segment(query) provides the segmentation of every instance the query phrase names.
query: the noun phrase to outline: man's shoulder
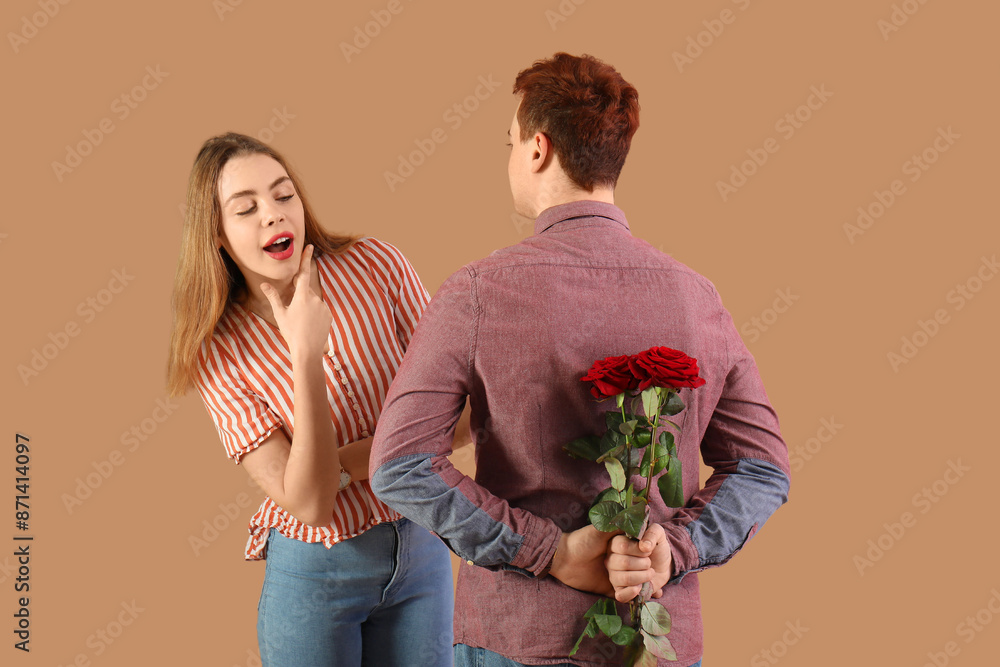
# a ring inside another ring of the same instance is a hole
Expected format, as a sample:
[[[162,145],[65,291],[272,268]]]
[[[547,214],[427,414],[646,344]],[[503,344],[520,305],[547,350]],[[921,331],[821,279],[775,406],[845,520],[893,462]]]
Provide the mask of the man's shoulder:
[[[542,235],[532,235],[515,244],[501,248],[482,258],[466,264],[452,275],[458,280],[472,280],[498,271],[519,267],[527,268],[543,265],[556,265],[597,267],[636,271],[648,271],[672,273],[710,293],[717,293],[714,284],[706,277],[660,248],[655,247],[643,239],[628,234],[614,247],[571,247],[546,238]]]
[[[463,268],[473,275],[481,274],[496,269],[514,265],[529,263],[533,261],[543,261],[548,252],[532,241],[537,237],[530,236],[520,242],[496,250],[486,256],[467,264]]]

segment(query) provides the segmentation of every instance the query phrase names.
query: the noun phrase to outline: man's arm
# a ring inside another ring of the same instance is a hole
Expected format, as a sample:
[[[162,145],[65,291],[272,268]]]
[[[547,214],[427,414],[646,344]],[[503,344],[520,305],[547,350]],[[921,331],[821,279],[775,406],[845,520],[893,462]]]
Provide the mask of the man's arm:
[[[602,564],[610,534],[577,531],[565,536],[555,522],[512,506],[457,470],[446,457],[452,452],[452,431],[467,396],[473,394],[478,323],[474,276],[470,269],[462,269],[443,284],[422,317],[385,402],[375,434],[370,463],[372,489],[381,500],[415,522],[436,533],[460,558],[490,569],[511,569],[536,577],[551,565],[553,575],[570,585],[588,590],[612,591]],[[485,413],[489,406],[471,404],[474,418]],[[557,560],[552,562],[560,541],[564,544]]]
[[[721,325],[726,333],[728,369],[723,389],[701,444],[702,459],[715,470],[703,486],[668,522],[650,528],[638,544],[622,537],[613,539],[607,564],[619,600],[626,601],[635,596],[642,581],[651,581],[655,595],[667,582],[676,583],[689,573],[720,565],[732,558],[788,497],[789,467],[787,448],[781,437],[777,417],[768,400],[754,360],[740,338],[728,313],[723,308]]]

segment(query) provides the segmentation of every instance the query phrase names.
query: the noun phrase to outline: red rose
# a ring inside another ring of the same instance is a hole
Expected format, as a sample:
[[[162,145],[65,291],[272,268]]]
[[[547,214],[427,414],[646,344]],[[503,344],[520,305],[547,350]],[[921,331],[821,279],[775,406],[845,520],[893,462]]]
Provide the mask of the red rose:
[[[696,388],[705,384],[705,380],[699,377],[697,360],[676,349],[661,346],[651,348],[632,356],[629,363],[632,375],[639,378],[638,390],[644,390],[652,386],[671,388]]]
[[[594,397],[601,400],[614,396],[628,390],[635,390],[639,385],[639,379],[635,377],[630,369],[630,356],[616,356],[596,361],[586,375],[582,377],[581,381],[592,383],[591,392]]]

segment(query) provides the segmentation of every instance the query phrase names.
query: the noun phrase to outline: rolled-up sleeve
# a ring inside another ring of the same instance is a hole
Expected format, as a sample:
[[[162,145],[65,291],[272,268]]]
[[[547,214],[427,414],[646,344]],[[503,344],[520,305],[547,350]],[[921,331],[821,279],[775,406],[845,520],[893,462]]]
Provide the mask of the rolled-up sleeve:
[[[370,463],[371,487],[377,496],[396,511],[437,534],[459,557],[492,569],[513,567],[536,575],[547,565],[562,532],[554,522],[510,505],[456,469],[447,457],[452,451],[454,428],[475,380],[475,360],[478,323],[474,274],[466,267],[450,277],[438,291],[419,323],[403,362],[387,396],[373,441]]]
[[[199,352],[198,367],[195,384],[222,440],[227,455],[239,464],[242,456],[257,447],[276,429],[282,426],[281,419],[271,408],[265,400],[249,389],[236,363],[219,342],[213,339],[203,344]]]

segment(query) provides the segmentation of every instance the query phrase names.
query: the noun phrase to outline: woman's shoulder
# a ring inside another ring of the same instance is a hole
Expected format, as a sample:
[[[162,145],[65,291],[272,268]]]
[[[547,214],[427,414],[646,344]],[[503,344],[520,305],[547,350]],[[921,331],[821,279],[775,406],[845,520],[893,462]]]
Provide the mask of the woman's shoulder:
[[[354,241],[349,247],[341,252],[333,254],[324,254],[319,257],[318,261],[322,260],[328,264],[335,262],[338,258],[349,257],[360,258],[365,261],[369,261],[375,257],[387,254],[401,254],[400,251],[391,244],[371,236],[362,236]]]
[[[345,262],[352,263],[360,263],[370,272],[381,275],[387,273],[395,275],[406,271],[409,262],[398,248],[388,242],[369,236],[363,236],[355,241],[351,246],[342,252],[334,254],[324,254],[317,259],[324,267],[335,270],[338,264]]]
[[[246,314],[241,314],[241,308],[230,302],[226,307],[210,336],[201,343],[198,357],[199,363],[204,364],[209,357],[216,356],[232,357],[236,339],[242,335],[241,333],[246,326],[244,319]]]

